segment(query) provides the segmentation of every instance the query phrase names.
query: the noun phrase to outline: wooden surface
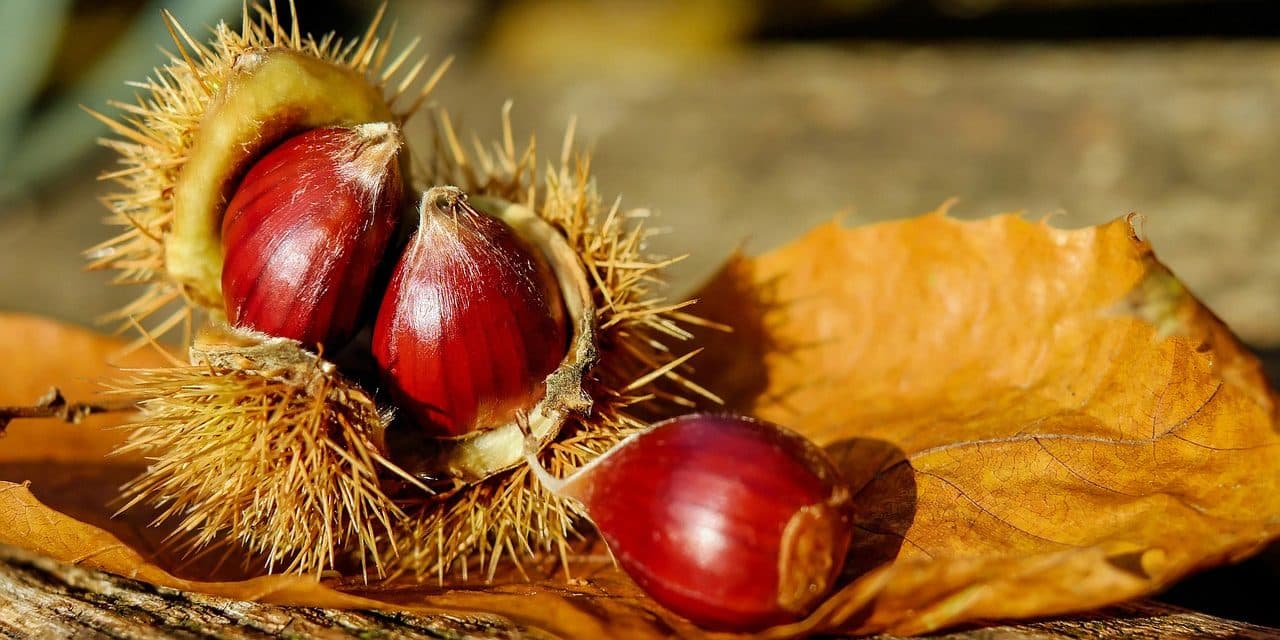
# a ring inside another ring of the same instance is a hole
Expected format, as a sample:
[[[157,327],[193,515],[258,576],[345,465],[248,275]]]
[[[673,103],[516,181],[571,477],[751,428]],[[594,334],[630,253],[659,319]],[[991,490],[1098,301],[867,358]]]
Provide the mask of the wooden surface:
[[[354,612],[305,608],[291,608],[229,600],[173,590],[59,563],[13,547],[0,546],[0,638],[216,638],[232,640],[268,638],[308,638],[325,639],[348,638],[501,638],[524,637],[523,630],[515,626],[498,628],[459,618],[414,616],[375,612]]]
[[[0,638],[215,638],[231,640],[271,638],[408,638],[514,638],[546,636],[514,625],[499,626],[453,617],[283,607],[236,601],[176,591],[55,562],[12,547],[0,546]],[[1278,638],[1280,630],[1231,621],[1152,602],[1137,602],[1078,617],[1013,625],[998,625],[933,636],[950,640],[1155,639],[1198,638]],[[892,640],[895,636],[877,636],[884,640]]]

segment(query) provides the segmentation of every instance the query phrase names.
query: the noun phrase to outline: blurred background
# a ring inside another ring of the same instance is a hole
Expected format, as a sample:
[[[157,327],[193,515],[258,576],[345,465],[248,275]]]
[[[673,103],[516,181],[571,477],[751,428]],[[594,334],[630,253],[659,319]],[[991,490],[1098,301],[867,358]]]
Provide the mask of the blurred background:
[[[1139,211],[1160,256],[1274,366],[1280,357],[1280,30],[1273,0],[668,0],[647,2],[547,0],[391,0],[389,10],[403,42],[418,34],[433,54],[457,53],[458,61],[434,96],[464,127],[495,136],[502,102],[512,97],[517,131],[536,132],[546,149],[556,149],[570,115],[578,115],[578,139],[596,151],[595,167],[604,194],[654,211],[671,232],[654,239],[654,249],[667,255],[693,254],[670,274],[677,292],[690,290],[734,249],[767,250],[838,214],[850,225],[916,215],[956,196],[954,215],[967,218],[1014,210],[1072,228]],[[81,104],[109,112],[108,99],[133,100],[124,80],[145,78],[170,42],[159,13],[167,7],[195,34],[219,20],[239,21],[241,0],[6,0],[0,3],[0,309],[46,314],[87,325],[137,292],[105,286],[107,275],[83,273],[79,251],[107,237],[96,174],[112,166],[113,157],[94,143],[106,130],[78,108]],[[1274,585],[1278,553],[1194,578],[1166,596],[1172,601],[1231,617],[1280,626],[1260,581]],[[352,0],[297,0],[304,30],[358,35],[377,4]],[[421,117],[410,125],[410,138],[426,136]]]
[[[625,204],[652,208],[671,232],[654,240],[661,253],[694,255],[671,271],[677,292],[690,289],[736,247],[764,251],[839,213],[848,225],[915,215],[956,196],[955,216],[972,217],[1017,210],[1072,228],[1139,211],[1161,257],[1247,340],[1259,348],[1280,346],[1280,42],[1273,0],[658,0],[650,2],[549,0],[391,0],[389,8],[403,42],[418,34],[437,59],[451,52],[460,58],[434,97],[468,128],[495,134],[502,102],[512,97],[517,130],[536,132],[548,150],[556,149],[570,115],[577,114],[579,140],[595,149],[600,186],[608,198],[620,193]],[[159,12],[168,7],[195,35],[219,20],[238,22],[242,0],[9,0],[0,4],[0,307],[89,323],[134,292],[104,286],[106,274],[83,274],[79,251],[107,237],[96,178],[114,159],[94,142],[106,129],[79,109],[81,104],[109,112],[108,99],[134,99],[124,80],[146,77],[170,42]],[[358,0],[297,0],[304,30],[358,35],[378,4]],[[421,116],[411,125],[410,137],[426,137]]]

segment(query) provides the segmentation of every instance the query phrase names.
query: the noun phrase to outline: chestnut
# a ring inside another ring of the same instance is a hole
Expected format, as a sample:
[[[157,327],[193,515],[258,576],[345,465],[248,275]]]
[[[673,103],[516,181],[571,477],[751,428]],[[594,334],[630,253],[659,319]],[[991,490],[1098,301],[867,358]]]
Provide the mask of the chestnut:
[[[556,369],[569,349],[569,326],[560,287],[544,256],[523,241],[505,222],[472,208],[465,193],[453,187],[435,187],[425,193],[421,201],[419,225],[394,270],[374,325],[373,356],[397,406],[417,425],[432,436],[458,436],[510,423],[519,411],[528,411],[544,395],[546,377]]]
[[[553,478],[538,462],[531,449],[525,453],[532,470],[554,494],[577,501],[598,530],[619,565],[656,601],[704,628],[731,631],[751,631],[796,620],[811,611],[834,584],[851,542],[852,502],[848,485],[822,449],[793,431],[762,421],[729,415],[691,414],[662,422],[624,440],[565,479]]]
[[[389,123],[373,123],[349,127],[327,127],[310,130],[286,139],[253,164],[239,184],[227,206],[222,225],[224,264],[221,279],[226,312],[231,325],[298,341],[308,347],[341,347],[358,330],[374,281],[397,228],[403,190],[397,154],[402,142],[397,126]]]

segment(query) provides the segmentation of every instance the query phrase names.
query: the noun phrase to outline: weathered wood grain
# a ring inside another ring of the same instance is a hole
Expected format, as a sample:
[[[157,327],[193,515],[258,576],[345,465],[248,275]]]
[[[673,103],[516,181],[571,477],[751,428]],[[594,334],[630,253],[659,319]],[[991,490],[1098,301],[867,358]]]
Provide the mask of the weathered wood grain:
[[[52,561],[17,548],[0,546],[0,638],[112,638],[146,640],[162,638],[246,640],[272,638],[361,639],[400,638],[411,639],[516,638],[545,636],[513,624],[479,626],[475,621],[445,616],[425,616],[369,611],[348,611],[287,607],[235,601],[173,590]],[[1057,620],[970,629],[931,637],[949,640],[1084,640],[1226,638],[1257,639],[1280,637],[1280,630],[1240,623],[1149,601],[1115,607],[1090,615]],[[897,636],[877,636],[881,640],[895,640]]]

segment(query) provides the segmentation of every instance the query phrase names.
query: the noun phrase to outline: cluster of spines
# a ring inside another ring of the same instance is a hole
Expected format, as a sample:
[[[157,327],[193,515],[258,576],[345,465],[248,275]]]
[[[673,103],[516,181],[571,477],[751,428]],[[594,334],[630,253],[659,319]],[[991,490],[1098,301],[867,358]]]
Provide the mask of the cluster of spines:
[[[145,500],[160,509],[155,522],[174,522],[169,541],[180,550],[195,551],[233,539],[251,554],[265,558],[266,570],[317,575],[349,554],[355,557],[363,575],[383,575],[382,559],[374,550],[396,532],[392,524],[405,516],[381,486],[381,470],[396,470],[378,451],[374,430],[382,426],[382,417],[367,396],[319,360],[271,370],[237,369],[202,365],[137,370],[115,392],[138,401],[142,414],[118,454],[140,455],[150,462],[146,471],[123,488],[125,510]]]

